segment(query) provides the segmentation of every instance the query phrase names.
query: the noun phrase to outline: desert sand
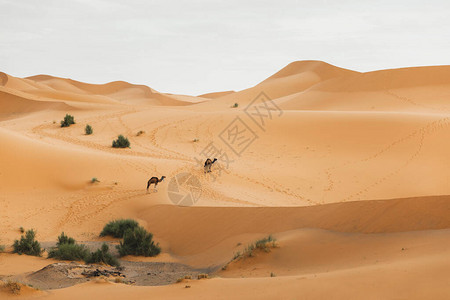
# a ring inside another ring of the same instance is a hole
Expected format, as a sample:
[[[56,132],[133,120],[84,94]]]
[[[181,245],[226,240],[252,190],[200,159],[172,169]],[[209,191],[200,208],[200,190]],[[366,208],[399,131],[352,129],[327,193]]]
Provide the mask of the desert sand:
[[[333,66],[321,61],[298,61],[290,64],[257,85],[241,91],[220,91],[197,96],[163,93],[146,86],[119,81],[98,85],[45,75],[19,78],[0,72],[0,245],[6,245],[6,253],[0,253],[0,280],[14,279],[25,284],[22,295],[17,297],[1,289],[0,298],[65,299],[97,298],[116,299],[450,299],[450,155],[450,66],[403,68],[362,73]],[[37,229],[37,238],[42,244],[54,242],[62,231],[82,242],[112,241],[98,236],[106,222],[121,218],[133,218],[151,232],[162,247],[162,253],[155,258],[125,257],[126,261],[147,263],[156,262],[178,263],[199,270],[208,270],[210,278],[158,286],[127,285],[100,279],[63,288],[47,290],[34,284],[32,288],[26,286],[29,275],[57,261],[41,257],[12,254],[10,245],[21,236],[18,228]],[[185,173],[195,179],[195,204],[174,205],[173,179]],[[235,254],[256,240],[270,235],[277,239],[277,246],[267,253],[260,251],[254,256],[230,262]],[[235,121],[245,125],[247,136],[240,139],[245,147],[229,139]],[[131,148],[113,149],[110,144],[120,133],[130,139]],[[146,191],[147,181],[151,176],[167,177],[155,190]],[[62,129],[59,124],[66,113],[74,115],[76,124]],[[218,158],[210,173],[203,173],[203,163],[207,156]],[[93,126],[93,135],[84,135],[85,124]]]

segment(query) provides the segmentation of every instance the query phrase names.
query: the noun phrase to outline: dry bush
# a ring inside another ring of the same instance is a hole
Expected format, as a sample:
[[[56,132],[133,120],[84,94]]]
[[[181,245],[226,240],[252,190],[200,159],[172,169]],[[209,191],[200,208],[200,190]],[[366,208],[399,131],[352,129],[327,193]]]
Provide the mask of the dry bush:
[[[8,281],[7,283],[3,284],[3,288],[7,291],[11,293],[16,295],[20,294],[21,289],[21,285],[17,282],[13,281]]]

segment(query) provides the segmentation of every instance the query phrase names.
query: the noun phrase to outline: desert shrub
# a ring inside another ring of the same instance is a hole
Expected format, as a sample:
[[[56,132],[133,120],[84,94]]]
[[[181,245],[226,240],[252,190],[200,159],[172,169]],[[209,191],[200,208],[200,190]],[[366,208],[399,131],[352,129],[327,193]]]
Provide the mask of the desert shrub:
[[[64,244],[74,244],[77,242],[72,237],[68,237],[63,231],[60,236],[58,238],[57,246]]]
[[[254,248],[262,250],[266,252],[270,252],[270,248],[275,248],[277,247],[276,240],[270,235],[267,237],[262,239],[255,242],[255,244]]]
[[[136,136],[139,136],[145,133],[146,132],[141,130],[137,132]]]
[[[114,140],[112,143],[112,147],[117,148],[125,148],[130,147],[130,143],[129,140],[122,135],[119,135],[117,140]]]
[[[101,182],[95,177],[94,177],[91,179],[91,183]]]
[[[127,229],[131,229],[132,230],[138,227],[139,227],[139,225],[137,221],[130,219],[120,219],[118,220],[110,221],[109,223],[105,225],[101,233],[100,232],[100,236],[108,236],[106,235],[112,236],[117,238],[121,238],[125,235],[124,234]]]
[[[153,236],[152,234],[147,232],[143,227],[137,227],[133,229],[127,229],[124,234],[123,239],[117,247],[119,252],[120,256],[130,255],[145,256],[154,256],[158,255],[161,251],[159,244],[155,244],[152,240]]]
[[[238,107],[238,103],[233,103],[235,104],[231,107],[233,108],[237,108]]]
[[[61,127],[69,127],[70,125],[75,124],[74,117],[72,115],[66,114],[66,115],[62,121],[61,122]]]
[[[14,253],[30,255],[36,256],[40,256],[42,251],[41,247],[39,242],[35,240],[36,232],[32,229],[27,231],[26,231],[25,235],[22,235],[20,240],[15,240],[13,246],[13,251]]]
[[[89,263],[102,263],[107,264],[113,266],[120,266],[118,260],[109,253],[109,248],[107,244],[103,243],[102,247],[96,251],[91,253],[84,262]]]
[[[86,135],[90,135],[94,132],[93,131],[92,125],[91,127],[88,123],[85,128],[85,133]]]
[[[3,284],[3,287],[8,291],[13,294],[17,295],[20,294],[21,289],[21,285],[18,282],[9,280],[7,282]]]
[[[0,245],[0,253],[5,251],[5,246],[4,245]]]
[[[76,243],[72,244],[67,243],[58,245],[58,247],[51,250],[48,255],[49,258],[53,258],[62,260],[83,261],[87,259],[89,255],[89,252],[85,245],[76,244]]]
[[[197,278],[200,279],[207,279],[208,278],[208,274],[198,274]]]
[[[244,257],[253,257],[254,255],[254,251],[257,250],[261,250],[265,252],[270,252],[270,249],[278,247],[278,243],[277,245],[276,240],[270,235],[262,239],[258,240],[251,244],[246,247],[242,253],[240,252],[236,252],[233,257],[234,258],[230,261],[238,260]]]

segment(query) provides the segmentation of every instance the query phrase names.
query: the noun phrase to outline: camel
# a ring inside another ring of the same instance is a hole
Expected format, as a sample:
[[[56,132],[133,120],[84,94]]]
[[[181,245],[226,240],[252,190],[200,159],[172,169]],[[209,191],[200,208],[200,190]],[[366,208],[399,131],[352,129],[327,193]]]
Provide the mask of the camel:
[[[211,168],[212,164],[214,164],[217,160],[215,157],[213,161],[212,160],[208,158],[205,162],[204,167],[204,172],[207,173],[207,172],[211,172]]]
[[[156,187],[158,183],[163,181],[166,177],[167,176],[162,176],[161,179],[159,179],[156,177],[151,177],[147,184],[147,192],[151,184],[152,184],[156,185],[154,186],[154,190],[157,191],[156,188]]]

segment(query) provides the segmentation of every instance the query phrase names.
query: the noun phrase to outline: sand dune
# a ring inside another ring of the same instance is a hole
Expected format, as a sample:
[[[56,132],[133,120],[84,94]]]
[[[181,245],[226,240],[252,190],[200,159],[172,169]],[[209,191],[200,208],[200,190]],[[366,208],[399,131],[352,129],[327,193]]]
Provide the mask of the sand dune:
[[[0,89],[0,117],[2,120],[15,118],[21,115],[43,110],[47,110],[68,111],[74,108],[64,103],[53,103],[31,99],[26,98],[19,96],[4,90]]]
[[[353,202],[331,204],[318,206],[277,208],[273,207],[249,208],[228,208],[198,207],[186,208],[170,206],[161,206],[151,207],[139,214],[139,219],[144,220],[147,228],[153,232],[160,239],[166,242],[171,252],[179,256],[194,256],[186,259],[192,264],[225,263],[234,254],[229,250],[238,251],[235,246],[239,243],[246,245],[265,235],[307,228],[319,228],[335,232],[356,233],[389,233],[426,230],[445,229],[450,227],[448,215],[450,211],[450,198],[446,196],[432,197]],[[172,217],[167,220],[168,215]]]
[[[66,79],[45,75],[39,75],[28,77],[23,79],[14,77],[1,72],[1,85],[10,89],[16,90],[45,100],[62,101],[73,101],[91,103],[118,104],[117,103],[148,105],[162,105],[167,106],[178,105],[189,105],[192,101],[188,101],[160,93],[144,85],[137,85],[122,81],[111,82],[106,84],[88,84],[70,79]]]
[[[160,287],[147,287],[95,282],[38,294],[28,291],[23,296],[44,296],[49,299],[77,299],[81,296],[138,299],[144,296],[172,299],[227,298],[292,298],[329,299],[331,295],[337,299],[447,299],[450,215],[449,159],[450,66],[393,69],[362,73],[336,67],[320,61],[293,62],[254,87],[237,92],[229,91],[192,96],[161,93],[147,86],[118,81],[105,84],[91,84],[46,75],[18,78],[0,72],[0,207],[0,243],[9,246],[20,236],[19,227],[34,228],[40,241],[50,245],[62,231],[82,242],[112,241],[97,237],[105,223],[116,218],[133,218],[153,234],[164,252],[156,258],[124,257],[133,262],[164,262],[181,263],[193,268],[207,268],[215,278]],[[32,258],[0,253],[0,281],[13,276],[26,280],[28,273],[53,262],[44,258]],[[193,207],[182,207],[172,204],[169,182],[185,171],[197,178],[201,195]],[[271,233],[280,245],[268,253],[262,252],[251,258],[232,262],[222,270],[237,251],[244,251],[247,245]],[[238,117],[254,134],[255,140],[239,153],[232,150],[229,127]],[[274,102],[270,116],[259,101],[259,108],[265,115],[257,115],[254,107],[245,109],[261,92]],[[130,140],[131,148],[113,150],[111,143],[121,133]],[[166,180],[147,193],[146,184],[150,176],[164,176]],[[202,167],[206,156],[219,158],[211,173],[205,174]],[[58,124],[66,113],[75,115],[76,124],[62,129]],[[92,135],[84,135],[86,123],[95,129]],[[212,144],[221,152],[204,154]],[[0,297],[10,297],[2,289]]]
[[[270,99],[275,99],[304,91],[321,82],[326,81],[332,78],[350,76],[354,74],[358,74],[357,72],[336,67],[320,61],[298,61],[290,64],[265,80],[253,87],[233,93],[227,94],[221,97],[215,98],[213,102],[206,104],[209,108],[213,105],[221,106],[225,104],[230,105],[237,103],[245,107],[249,103],[263,91]]]
[[[217,98],[234,93],[236,92],[234,91],[226,91],[222,92],[216,92],[203,94],[198,96],[199,97],[213,99]]]
[[[339,77],[313,86],[305,92],[292,95],[280,100],[280,106],[284,109],[314,110],[377,111],[407,111],[425,113],[436,113],[449,112],[450,107],[446,99],[450,89],[449,75],[450,71],[450,66],[438,66],[436,67],[425,67],[384,70]]]

